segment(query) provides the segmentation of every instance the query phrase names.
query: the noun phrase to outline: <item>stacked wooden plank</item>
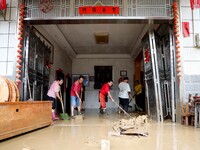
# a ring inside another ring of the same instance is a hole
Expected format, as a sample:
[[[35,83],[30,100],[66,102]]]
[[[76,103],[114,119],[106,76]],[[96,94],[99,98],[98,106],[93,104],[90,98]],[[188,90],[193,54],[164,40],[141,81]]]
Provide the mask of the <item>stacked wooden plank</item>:
[[[17,102],[19,101],[19,97],[20,97],[18,88],[14,82],[10,79],[2,76],[0,76],[0,93],[1,99],[0,97],[0,102]]]

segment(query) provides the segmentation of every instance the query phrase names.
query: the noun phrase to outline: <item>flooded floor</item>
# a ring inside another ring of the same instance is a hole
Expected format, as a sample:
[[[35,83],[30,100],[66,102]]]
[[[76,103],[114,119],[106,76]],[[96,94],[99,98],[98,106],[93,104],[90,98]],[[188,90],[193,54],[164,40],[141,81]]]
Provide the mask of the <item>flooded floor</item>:
[[[78,119],[72,120],[62,120],[54,121],[53,125],[12,138],[0,142],[0,150],[80,150],[101,150],[101,139],[108,140],[110,143],[110,150],[134,150],[132,149],[141,150],[200,150],[200,128],[195,128],[192,126],[185,126],[180,124],[168,122],[160,123],[150,120],[148,125],[142,128],[141,132],[147,132],[150,134],[146,137],[140,136],[129,136],[125,135],[121,136],[115,136],[109,135],[110,131],[113,131],[112,127],[112,123],[120,119],[125,118],[123,114],[118,114],[113,110],[108,110],[108,116],[103,116],[98,113],[98,110],[85,110],[85,120]],[[137,114],[131,114],[132,117]]]

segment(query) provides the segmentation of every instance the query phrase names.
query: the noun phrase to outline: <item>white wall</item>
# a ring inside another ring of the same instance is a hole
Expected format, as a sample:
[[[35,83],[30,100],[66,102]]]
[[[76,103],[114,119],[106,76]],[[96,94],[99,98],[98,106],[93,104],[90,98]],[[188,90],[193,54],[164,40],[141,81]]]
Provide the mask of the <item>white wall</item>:
[[[200,49],[196,48],[195,45],[194,35],[198,33],[200,34],[200,9],[194,9],[193,12],[193,20],[192,17],[192,10],[190,6],[190,0],[180,0],[180,25],[184,22],[189,22],[190,30],[190,37],[183,37],[182,30],[181,32],[181,50],[182,62],[182,66],[183,76],[181,82],[183,83],[181,88],[182,98],[183,100],[187,101],[187,100],[189,93],[193,94],[198,93],[200,95],[200,66]],[[181,25],[181,31],[183,27]]]
[[[17,31],[17,19],[16,21],[17,15],[17,7],[18,1],[16,0],[7,0],[7,5],[5,21],[3,17],[3,16],[0,15],[0,75],[6,76],[11,78],[11,79],[15,80],[15,73],[14,71],[16,67],[15,65],[16,55],[17,37],[16,35]]]
[[[89,74],[90,76],[94,76],[94,66],[113,66],[113,77],[114,85],[111,91],[111,93],[114,99],[118,102],[118,80],[120,76],[120,70],[127,70],[127,76],[129,77],[129,81],[131,89],[132,89],[133,85],[133,69],[134,71],[133,64],[133,60],[131,59],[73,59],[72,64],[72,74]],[[100,90],[93,88],[94,82],[90,82],[90,86],[88,87],[86,87],[85,100],[86,108],[99,108],[98,95],[98,91]],[[115,108],[116,106],[114,103],[108,102],[107,105],[108,108]]]

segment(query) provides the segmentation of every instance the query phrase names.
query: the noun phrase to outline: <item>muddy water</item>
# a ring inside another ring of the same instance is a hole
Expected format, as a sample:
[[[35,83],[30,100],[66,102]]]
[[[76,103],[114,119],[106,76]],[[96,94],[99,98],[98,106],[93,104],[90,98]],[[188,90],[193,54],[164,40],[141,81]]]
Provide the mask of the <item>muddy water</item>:
[[[164,123],[157,123],[154,121],[150,120],[148,125],[139,129],[143,132],[147,132],[150,134],[146,137],[138,136],[114,136],[107,134],[111,131],[113,131],[112,127],[112,123],[120,119],[125,118],[124,115],[120,115],[113,111],[108,112],[109,116],[103,116],[98,114],[98,110],[86,110],[84,120],[79,119],[77,120],[64,120],[55,121],[54,125],[47,127],[28,133],[9,139],[0,142],[0,150],[101,150],[101,141],[102,139],[106,140],[110,142],[110,150],[134,150],[132,149],[141,150],[200,150],[200,128],[195,128],[191,126],[186,126],[165,121]],[[133,116],[136,114],[130,114]]]

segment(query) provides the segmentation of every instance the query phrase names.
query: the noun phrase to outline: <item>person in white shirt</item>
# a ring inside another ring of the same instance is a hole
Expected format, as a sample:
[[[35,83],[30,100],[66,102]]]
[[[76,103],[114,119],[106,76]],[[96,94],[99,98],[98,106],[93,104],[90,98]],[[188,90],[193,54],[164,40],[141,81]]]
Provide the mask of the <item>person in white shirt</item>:
[[[118,94],[119,98],[119,103],[126,112],[128,111],[129,101],[129,96],[131,96],[131,92],[130,85],[128,83],[128,79],[129,81],[128,77],[124,77],[122,82],[120,82],[118,86],[119,88],[119,96]]]

